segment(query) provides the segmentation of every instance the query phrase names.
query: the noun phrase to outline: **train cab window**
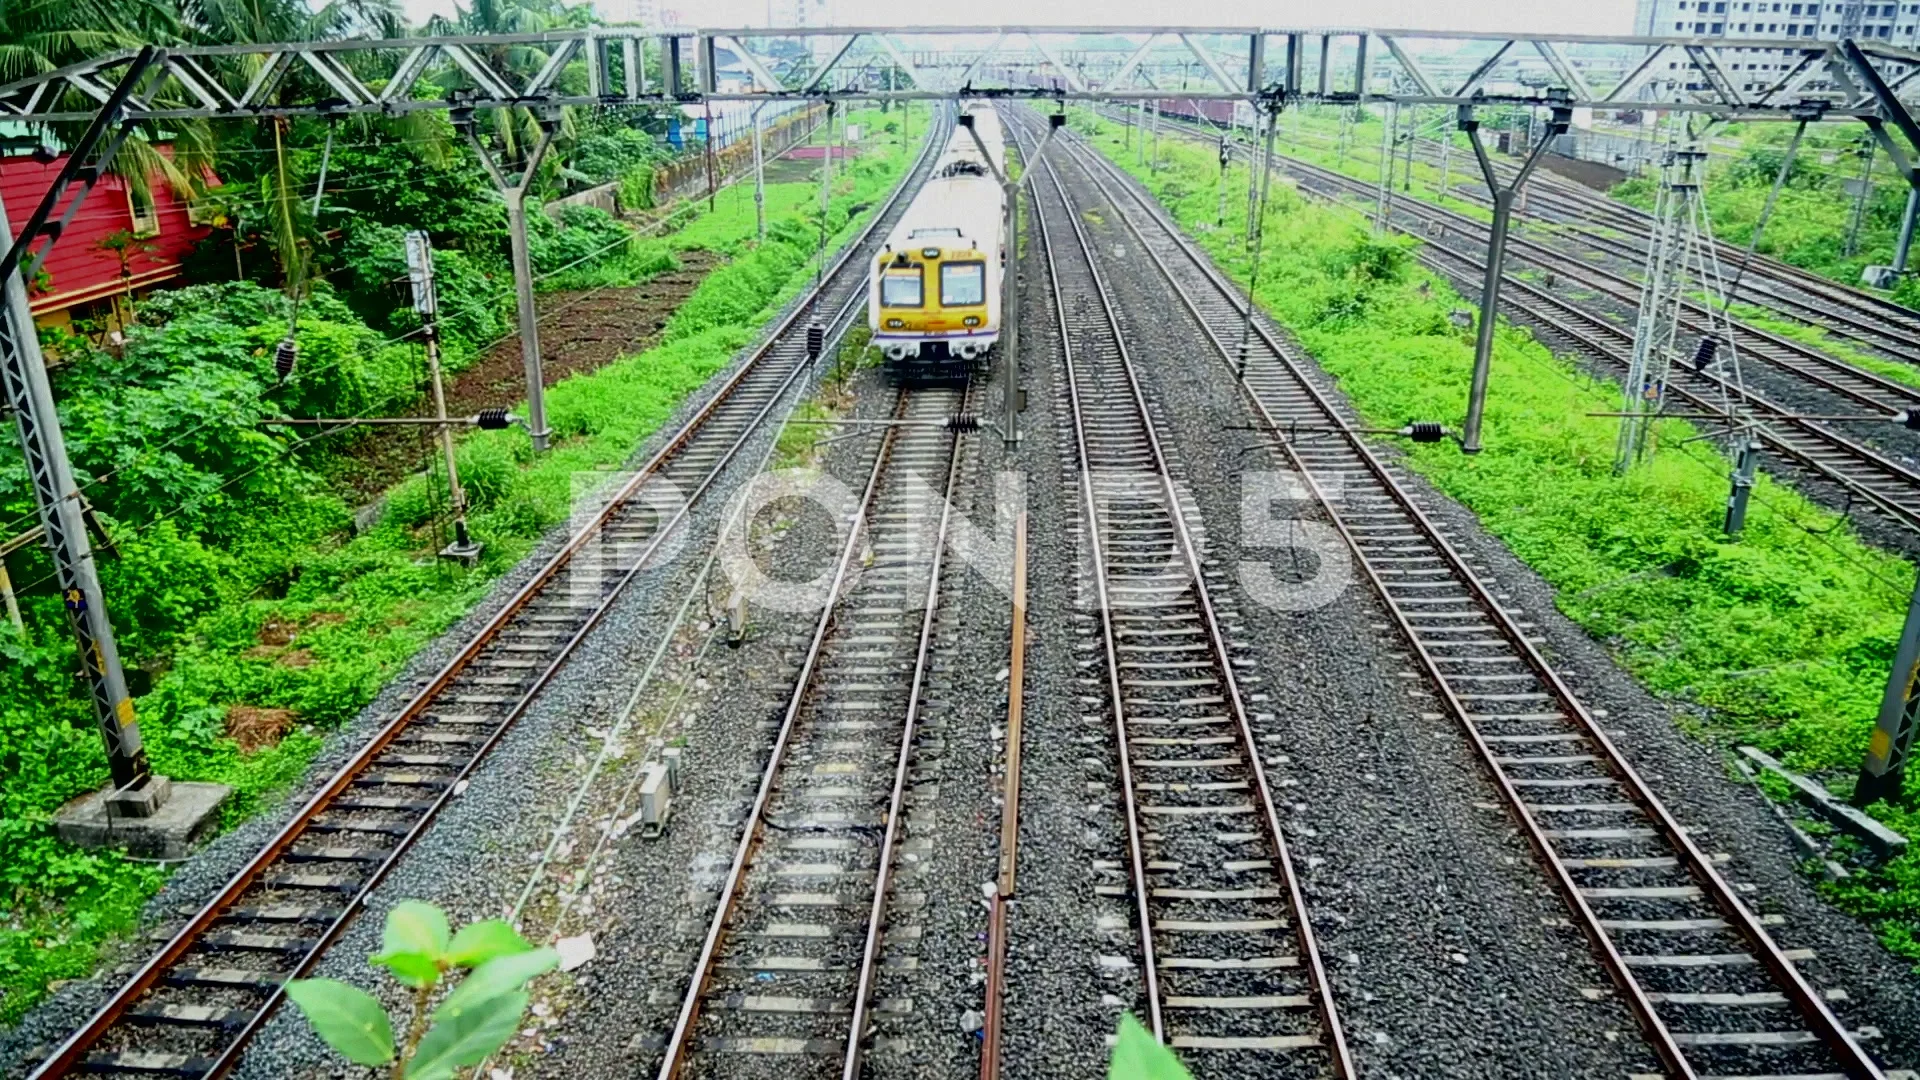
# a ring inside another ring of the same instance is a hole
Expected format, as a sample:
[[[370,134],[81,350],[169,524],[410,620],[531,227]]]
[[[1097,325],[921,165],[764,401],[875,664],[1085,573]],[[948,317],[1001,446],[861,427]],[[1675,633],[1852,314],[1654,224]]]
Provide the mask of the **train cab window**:
[[[946,306],[972,306],[984,303],[984,264],[980,262],[946,263],[941,268],[941,305]]]
[[[923,273],[919,265],[906,269],[889,269],[883,275],[881,285],[881,303],[887,307],[920,307],[924,305]]]

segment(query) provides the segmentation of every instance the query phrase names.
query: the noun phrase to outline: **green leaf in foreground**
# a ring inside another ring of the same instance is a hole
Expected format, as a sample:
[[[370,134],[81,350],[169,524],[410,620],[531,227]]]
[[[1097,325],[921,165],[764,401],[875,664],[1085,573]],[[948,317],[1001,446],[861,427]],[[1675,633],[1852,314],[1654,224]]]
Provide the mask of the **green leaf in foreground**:
[[[1123,1014],[1108,1072],[1108,1080],[1191,1080],[1191,1076],[1172,1050],[1155,1040],[1130,1012]]]
[[[445,957],[447,963],[457,967],[476,968],[496,958],[530,951],[533,947],[506,920],[492,919],[475,922],[461,928],[454,936]]]
[[[403,901],[388,912],[383,934],[383,950],[370,958],[370,963],[388,968],[399,981],[415,987],[429,986],[438,981],[441,963],[445,960],[450,938],[450,928],[444,912],[432,905],[417,901]]]
[[[383,1065],[393,1059],[395,1046],[389,1018],[376,1000],[366,992],[345,983],[330,979],[291,980],[286,987],[287,996],[299,1007],[319,1037],[333,1049],[357,1064],[365,1066]]]
[[[406,1080],[446,1080],[459,1068],[476,1064],[498,1050],[517,1030],[522,1014],[531,998],[523,991],[492,996],[470,1008],[449,1010],[450,1001],[436,1012],[436,1022],[421,1041],[407,1068]]]
[[[403,901],[389,911],[384,928],[383,944],[386,951],[423,953],[437,959],[442,958],[449,946],[450,930],[446,914],[434,905],[418,901]]]
[[[470,1011],[484,1001],[494,997],[519,991],[530,979],[556,968],[560,960],[558,952],[549,946],[529,951],[498,957],[483,964],[466,977],[433,1014],[437,1022],[461,1011]]]

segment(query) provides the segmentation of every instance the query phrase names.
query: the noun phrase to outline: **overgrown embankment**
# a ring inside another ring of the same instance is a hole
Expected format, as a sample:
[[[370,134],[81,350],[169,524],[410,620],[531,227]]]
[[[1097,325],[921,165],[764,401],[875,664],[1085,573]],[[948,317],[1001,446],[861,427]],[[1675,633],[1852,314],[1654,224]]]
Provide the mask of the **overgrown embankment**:
[[[1862,544],[1839,518],[1762,476],[1744,538],[1734,543],[1721,534],[1728,465],[1678,421],[1662,426],[1658,456],[1623,477],[1613,474],[1616,421],[1589,415],[1618,409],[1618,391],[1592,381],[1519,329],[1503,327],[1497,336],[1483,452],[1468,458],[1450,443],[1406,446],[1407,462],[1462,505],[1557,589],[1559,609],[1608,646],[1618,661],[1656,695],[1701,706],[1700,734],[1720,744],[1752,741],[1847,792],[1864,750],[1914,578],[1912,565]],[[1276,181],[1267,218],[1258,300],[1332,374],[1368,422],[1384,426],[1461,416],[1472,367],[1473,340],[1448,319],[1452,309],[1473,307],[1411,258],[1412,240],[1374,234],[1362,214],[1308,200]],[[1144,180],[1223,269],[1244,283],[1249,267],[1241,214],[1213,228],[1220,172],[1214,151],[1165,141],[1157,174],[1136,165],[1112,122],[1100,122],[1093,141],[1111,158]],[[1875,920],[1888,947],[1920,960],[1920,855],[1910,855],[1828,889],[1847,910]],[[1920,834],[1920,813],[1879,803],[1872,812],[1908,835]],[[1238,166],[1225,177],[1231,194],[1244,198],[1248,173]],[[1920,794],[1920,776],[1908,777],[1908,802]]]
[[[1760,238],[1758,252],[1848,286],[1860,287],[1863,268],[1891,263],[1908,189],[1884,155],[1869,151],[1871,136],[1863,129],[1840,124],[1813,124],[1806,130],[1775,208]],[[1705,197],[1714,232],[1721,241],[1742,249],[1752,240],[1785,157],[1792,130],[1784,124],[1752,123],[1717,127],[1711,139]],[[1383,122],[1365,109],[1345,116],[1346,109],[1310,107],[1289,111],[1281,120],[1282,152],[1371,182],[1379,178]],[[1441,201],[1442,173],[1436,164],[1417,154],[1410,172],[1403,157],[1395,166],[1396,190],[1409,187],[1412,195],[1487,220],[1490,212],[1484,204],[1451,196]],[[1625,204],[1651,210],[1657,190],[1659,132],[1645,131],[1656,165],[1614,187],[1610,194]],[[1479,186],[1479,170],[1463,135],[1456,133],[1444,189],[1455,192],[1464,184]],[[1481,111],[1490,145],[1495,132],[1511,131],[1514,146],[1525,146],[1529,125],[1524,111],[1494,108]],[[1909,307],[1920,301],[1920,283],[1908,278],[1892,296]],[[1422,112],[1420,134],[1428,140],[1439,135],[1437,111]],[[1858,187],[1870,162],[1876,172],[1870,194]],[[1522,226],[1536,230],[1558,228],[1536,219]],[[1605,233],[1606,226],[1589,224],[1583,227]]]
[[[668,319],[656,346],[553,386],[547,399],[554,449],[536,458],[524,431],[479,432],[461,440],[458,463],[486,558],[470,571],[434,558],[446,539],[444,478],[418,475],[396,486],[371,530],[349,536],[347,508],[289,436],[256,425],[270,415],[364,415],[413,382],[412,360],[336,301],[316,299],[301,316],[302,367],[285,389],[274,382],[269,352],[287,318],[278,296],[244,284],[196,289],[146,307],[153,324],[123,356],[78,359],[62,379],[68,433],[95,501],[108,513],[118,552],[101,570],[124,652],[151,685],[136,701],[154,769],[180,780],[216,780],[234,786],[229,823],[301,774],[327,731],[356,715],[420,648],[453,623],[569,513],[575,475],[617,465],[753,337],[758,326],[809,282],[820,234],[817,181],[768,186],[769,236],[758,243],[751,186],[733,187],[672,237],[622,244],[621,268],[671,265],[673,251],[700,248],[728,257]],[[107,781],[99,739],[71,675],[72,650],[57,599],[44,589],[44,567],[14,563],[14,580],[27,588],[28,633],[0,632],[0,905],[0,1022],[13,1022],[58,980],[88,974],[104,940],[130,926],[165,874],[115,854],[72,850],[52,837],[50,817],[60,804]],[[830,250],[844,240],[904,171],[914,149],[877,135],[840,176],[827,222]],[[0,508],[20,514],[18,456],[0,460]],[[441,260],[441,296],[457,307],[459,268]],[[884,133],[889,118],[876,113],[854,120]]]

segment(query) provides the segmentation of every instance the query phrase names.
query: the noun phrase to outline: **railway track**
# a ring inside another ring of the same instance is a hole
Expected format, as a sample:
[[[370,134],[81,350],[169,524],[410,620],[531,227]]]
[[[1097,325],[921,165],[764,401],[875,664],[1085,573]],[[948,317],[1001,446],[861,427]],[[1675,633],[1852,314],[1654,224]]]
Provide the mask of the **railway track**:
[[[868,242],[888,229],[930,166],[940,133],[935,131],[912,169],[861,233],[823,272],[818,292],[780,321],[768,338],[685,424],[348,763],[336,772],[275,837],[34,1071],[34,1080],[71,1074],[194,1077],[224,1074],[282,1000],[284,982],[304,975],[365,905],[370,894],[479,768],[485,757],[530,707],[672,534],[679,530],[745,445],[791,402],[813,367],[806,356],[807,319],[818,313],[832,342],[864,308]],[[685,497],[667,510],[648,497],[665,482]]]
[[[1883,298],[1841,284],[1764,255],[1756,254],[1742,279],[1737,300],[1773,309],[1799,322],[1820,328],[1901,361],[1920,364],[1920,314]],[[1574,227],[1585,241],[1607,250],[1635,268],[1643,264],[1653,225],[1649,214],[1569,181],[1551,178],[1532,201],[1534,217]],[[1722,263],[1731,269],[1745,259],[1745,247],[1717,240],[1716,249]],[[1483,186],[1467,186],[1464,197],[1487,203]],[[1597,225],[1626,235],[1624,242],[1593,227]]]
[[[1839,490],[1848,509],[1865,509],[1907,529],[1920,531],[1920,471],[1822,422],[1796,418],[1798,411],[1747,388],[1743,390],[1712,370],[1701,372],[1676,364],[1667,389],[1695,411],[1717,413],[1732,399],[1759,419],[1757,434],[1775,472],[1799,475]],[[1831,394],[1838,408],[1863,406],[1887,411],[1889,424],[1897,410],[1920,407],[1920,391],[1795,346],[1783,339],[1749,332],[1741,337],[1741,354],[1774,362],[1782,373],[1803,381],[1809,391]],[[1501,296],[1509,315],[1624,374],[1631,360],[1632,332],[1510,272]],[[1437,243],[1424,243],[1418,255],[1424,265],[1470,288],[1479,288],[1485,259]],[[1276,167],[1292,171],[1314,186],[1305,190],[1335,202],[1344,194],[1374,195],[1371,186],[1322,167],[1276,155]],[[1432,220],[1473,235],[1483,235],[1486,226],[1452,212],[1401,199],[1394,204],[1424,224]],[[1423,229],[1394,222],[1394,229],[1426,240]],[[1556,272],[1577,275],[1594,271],[1561,263]]]
[[[1877,1032],[1844,1028],[1829,1004],[1845,995],[1816,988],[1798,968],[1812,954],[1782,947],[1768,930],[1777,920],[1755,914],[1723,875],[1719,858],[1706,853],[1671,813],[1492,593],[1351,425],[1353,421],[1308,379],[1301,361],[1257,318],[1242,390],[1246,406],[1286,460],[1304,476],[1481,762],[1613,981],[1613,991],[1637,1017],[1653,1057],[1647,1072],[1678,1077],[1872,1078],[1886,1075],[1861,1045]],[[1241,296],[1152,201],[1104,160],[1071,139],[1066,146],[1089,192],[1128,229],[1219,361],[1232,371],[1244,309]],[[1286,434],[1297,427],[1334,428],[1336,437],[1295,443]]]
[[[1833,281],[1765,255],[1756,255],[1742,278],[1737,300],[1771,309],[1804,325],[1815,326],[1896,360],[1920,365],[1920,314],[1888,300]],[[1636,271],[1644,263],[1653,225],[1648,213],[1578,184],[1543,172],[1530,181],[1516,210],[1517,220],[1536,219],[1572,230],[1583,244],[1619,260],[1627,269]],[[1470,154],[1456,147],[1452,169],[1458,181],[1449,191],[1461,198],[1492,206]],[[1717,255],[1730,270],[1746,258],[1744,247],[1717,240]],[[1438,166],[1438,141],[1421,139],[1416,153],[1424,164]],[[1509,178],[1515,166],[1496,160],[1496,171]]]
[[[894,416],[909,425],[885,428],[868,481],[836,564],[827,603],[816,625],[658,1070],[658,1077],[859,1077],[876,1000],[871,999],[886,931],[890,880],[901,833],[915,739],[929,668],[950,510],[961,469],[960,436],[942,425],[965,407],[966,390],[900,391]],[[871,564],[859,570],[863,550],[871,551]]]
[[[1123,326],[1087,233],[1051,165],[1035,183],[1034,240],[1046,263],[1060,325],[1083,517],[1091,550],[1088,584],[1099,613],[1107,708],[1112,714],[1128,846],[1126,882],[1134,907],[1147,1025],[1155,1036],[1184,1053],[1202,1076],[1356,1075],[1225,638],[1202,569],[1198,540],[1179,499],[1159,433],[1137,382]]]
[[[1920,389],[1862,368],[1785,337],[1734,320],[1735,344],[1743,357],[1752,357],[1830,396],[1836,408],[1859,406],[1895,413],[1920,406]],[[1629,276],[1569,259],[1568,252],[1516,235],[1508,240],[1509,257],[1519,257],[1558,277],[1601,293],[1627,308],[1638,308],[1641,284]],[[1416,199],[1396,197],[1392,208],[1416,218],[1421,229],[1402,229],[1411,235],[1432,234],[1433,227],[1484,242],[1489,226],[1475,218]],[[1372,184],[1297,158],[1275,154],[1282,167],[1328,196],[1357,195],[1371,203],[1378,189]],[[1684,331],[1698,337],[1709,332],[1709,311],[1699,302],[1683,300],[1680,324]],[[1645,253],[1616,242],[1617,252],[1636,261]]]
[[[1893,414],[1920,406],[1920,388],[1883,376],[1782,336],[1733,320],[1734,343],[1743,358],[1754,358],[1830,396],[1835,408],[1861,406]],[[1599,292],[1627,309],[1636,309],[1640,301],[1640,283],[1628,276],[1569,259],[1567,253],[1521,237],[1509,237],[1509,257],[1516,256],[1559,278]],[[1483,240],[1488,226],[1464,215],[1419,201],[1396,199],[1395,208],[1412,214],[1427,227],[1435,226]],[[1683,300],[1679,322],[1682,331],[1697,337],[1713,332],[1710,310],[1696,301]],[[1311,175],[1318,181],[1351,192],[1361,192],[1367,185],[1313,165],[1298,163],[1298,172]]]

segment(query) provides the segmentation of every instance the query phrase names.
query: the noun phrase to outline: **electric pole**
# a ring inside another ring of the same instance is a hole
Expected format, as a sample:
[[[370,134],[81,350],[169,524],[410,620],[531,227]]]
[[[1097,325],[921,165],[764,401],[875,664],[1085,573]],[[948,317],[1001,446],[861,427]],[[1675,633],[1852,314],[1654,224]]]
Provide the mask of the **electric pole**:
[[[1856,806],[1864,806],[1879,800],[1898,801],[1903,793],[1904,774],[1920,718],[1920,625],[1920,585],[1916,586],[1898,643],[1894,665],[1884,692],[1877,720],[1851,801]]]
[[[77,179],[68,214],[77,210],[127,135],[127,128],[111,134],[125,104],[157,58],[157,50],[146,46],[136,55],[94,119],[74,144],[56,181],[22,227],[17,243],[4,204],[0,201],[0,244],[8,244],[0,258],[0,387],[14,418],[48,549],[105,746],[114,790],[105,803],[107,817],[148,817],[167,796],[166,780],[151,775],[87,534],[81,497],[72,470],[24,282],[59,235],[45,226],[54,208]],[[45,235],[48,245],[28,263],[30,245]],[[92,168],[82,167],[106,138],[106,142]]]
[[[511,179],[490,150],[479,140],[472,106],[462,103],[449,109],[450,120],[471,145],[506,202],[513,274],[515,282],[519,332],[528,399],[528,426],[535,451],[547,451],[550,437],[544,406],[544,379],[526,219],[526,199],[539,167],[559,128],[559,109],[547,105],[534,106],[542,135],[523,163],[517,179]]]
[[[16,425],[59,588],[74,635],[108,757],[113,786],[121,791],[146,786],[150,773],[84,521],[80,494],[70,464],[16,252],[12,255],[4,269],[4,317],[0,319],[0,379]],[[0,202],[0,240],[13,236],[4,205]]]
[[[459,479],[453,435],[448,421],[437,328],[437,296],[434,280],[431,243],[428,234],[422,231],[409,231],[405,237],[407,261],[415,311],[421,315],[439,438],[447,471],[455,532],[455,541],[441,552],[442,556],[460,561],[470,566],[478,560],[483,548],[471,539],[466,516],[467,500]]]

